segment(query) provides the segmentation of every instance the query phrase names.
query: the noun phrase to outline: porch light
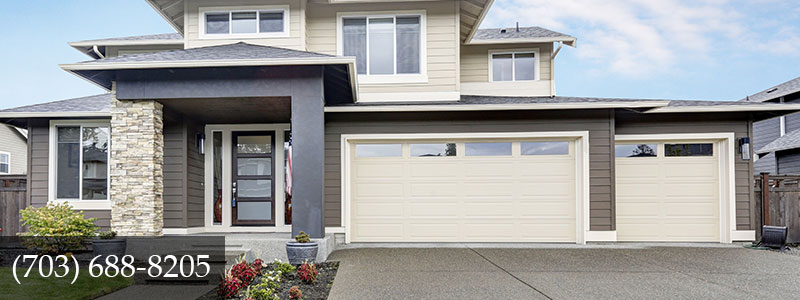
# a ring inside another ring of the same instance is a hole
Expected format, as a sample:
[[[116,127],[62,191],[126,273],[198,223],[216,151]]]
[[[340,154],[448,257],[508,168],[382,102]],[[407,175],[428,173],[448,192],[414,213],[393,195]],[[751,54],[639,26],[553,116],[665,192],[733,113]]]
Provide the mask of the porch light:
[[[197,148],[200,155],[204,155],[205,134],[203,133],[197,133],[196,138]]]
[[[739,152],[741,153],[743,161],[744,160],[750,160],[751,155],[750,154],[750,139],[749,137],[739,138]]]

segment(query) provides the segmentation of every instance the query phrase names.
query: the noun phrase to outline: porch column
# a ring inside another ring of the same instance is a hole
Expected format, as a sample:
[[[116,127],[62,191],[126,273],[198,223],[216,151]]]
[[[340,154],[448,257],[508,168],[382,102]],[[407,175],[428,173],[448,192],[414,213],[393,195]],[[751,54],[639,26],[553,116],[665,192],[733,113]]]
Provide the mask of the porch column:
[[[301,78],[296,78],[292,85],[291,114],[293,179],[292,202],[292,234],[296,236],[300,231],[304,231],[314,238],[321,238],[325,235],[324,220],[324,134],[325,134],[323,89],[322,72],[321,68],[308,68],[301,71],[306,74]]]
[[[161,104],[153,100],[117,100],[115,96],[112,101],[110,174],[111,178],[110,194],[111,206],[111,229],[123,236],[162,236],[163,222],[163,112]]]

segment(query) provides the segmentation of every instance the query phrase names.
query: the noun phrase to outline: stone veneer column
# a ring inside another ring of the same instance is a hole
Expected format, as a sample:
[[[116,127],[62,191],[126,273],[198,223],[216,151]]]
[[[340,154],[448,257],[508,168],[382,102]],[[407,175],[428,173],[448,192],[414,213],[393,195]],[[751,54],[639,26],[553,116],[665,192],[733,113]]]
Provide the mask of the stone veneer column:
[[[111,210],[111,228],[122,236],[162,236],[163,225],[163,105],[153,100],[118,100],[114,97],[112,101],[111,116],[111,184],[110,188]]]

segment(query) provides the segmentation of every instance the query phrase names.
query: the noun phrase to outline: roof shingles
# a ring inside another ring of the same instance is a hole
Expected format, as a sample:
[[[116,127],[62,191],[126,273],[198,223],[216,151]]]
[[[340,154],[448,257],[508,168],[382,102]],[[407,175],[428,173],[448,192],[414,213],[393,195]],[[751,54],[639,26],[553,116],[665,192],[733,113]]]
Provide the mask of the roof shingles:
[[[123,63],[132,62],[192,61],[213,60],[235,60],[239,59],[244,60],[269,59],[306,58],[330,58],[336,56],[325,54],[274,47],[249,44],[242,42],[233,44],[196,48],[164,51],[151,53],[124,55],[120,56],[88,61],[80,63],[81,64]]]
[[[481,29],[476,32],[473,38],[475,40],[492,40],[515,39],[549,38],[557,38],[561,37],[566,38],[573,38],[572,36],[539,27],[520,27],[518,32],[516,28],[497,28]]]

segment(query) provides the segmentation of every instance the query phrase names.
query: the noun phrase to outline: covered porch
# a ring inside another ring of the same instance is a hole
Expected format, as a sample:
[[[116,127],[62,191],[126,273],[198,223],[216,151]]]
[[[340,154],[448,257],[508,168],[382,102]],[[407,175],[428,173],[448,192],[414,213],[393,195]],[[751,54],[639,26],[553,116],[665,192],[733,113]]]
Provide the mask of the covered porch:
[[[294,234],[305,231],[315,238],[325,238],[324,213],[324,105],[331,103],[355,102],[357,95],[352,59],[300,51],[241,44],[174,51],[169,51],[170,61],[164,62],[164,53],[128,56],[138,61],[131,65],[124,56],[65,66],[63,68],[112,91],[111,120],[111,228],[123,235],[136,236],[141,235],[268,232]],[[262,57],[258,59],[239,59],[238,51],[252,52],[243,57]],[[220,57],[213,59],[200,59],[209,57],[209,50]],[[287,177],[289,160],[291,160],[291,176]],[[291,195],[287,189],[287,182],[292,186]]]

